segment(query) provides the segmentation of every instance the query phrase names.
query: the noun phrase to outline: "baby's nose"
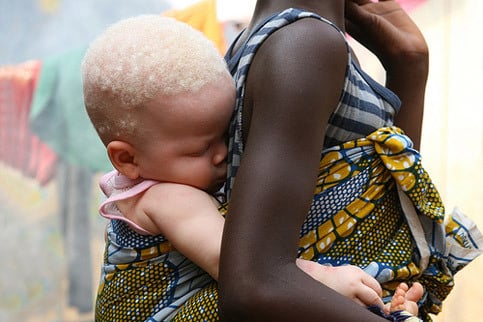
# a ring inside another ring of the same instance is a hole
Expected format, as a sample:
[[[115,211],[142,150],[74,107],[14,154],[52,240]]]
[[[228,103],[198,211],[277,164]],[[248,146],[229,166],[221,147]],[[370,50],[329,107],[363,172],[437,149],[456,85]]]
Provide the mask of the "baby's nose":
[[[213,156],[213,163],[216,165],[218,165],[222,163],[226,160],[228,150],[226,144],[223,142],[221,142],[221,143],[217,145],[216,150]]]

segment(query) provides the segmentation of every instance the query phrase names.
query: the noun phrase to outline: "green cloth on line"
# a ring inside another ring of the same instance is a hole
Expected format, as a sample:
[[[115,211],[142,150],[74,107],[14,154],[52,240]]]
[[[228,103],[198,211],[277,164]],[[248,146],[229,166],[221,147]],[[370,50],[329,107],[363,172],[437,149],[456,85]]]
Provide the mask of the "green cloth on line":
[[[30,116],[30,124],[32,132],[36,134],[58,154],[60,158],[67,162],[90,170],[94,172],[105,172],[113,170],[103,145],[89,119],[84,107],[82,87],[82,81],[80,67],[86,48],[82,48],[57,55],[43,60],[38,83],[33,98]]]

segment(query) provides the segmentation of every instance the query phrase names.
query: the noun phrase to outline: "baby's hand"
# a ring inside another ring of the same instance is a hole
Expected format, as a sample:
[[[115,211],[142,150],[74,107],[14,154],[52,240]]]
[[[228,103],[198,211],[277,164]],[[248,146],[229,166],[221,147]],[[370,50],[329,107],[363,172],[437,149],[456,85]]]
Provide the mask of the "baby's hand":
[[[364,306],[375,306],[384,307],[381,297],[382,291],[380,284],[372,277],[356,266],[348,265],[335,267],[322,265],[315,262],[301,259],[296,259],[297,266],[307,274],[316,280],[322,283],[341,294]]]
[[[427,58],[429,54],[429,50],[425,40],[419,29],[409,16],[395,0],[380,0],[376,1],[368,0],[346,0],[346,28],[348,33],[363,45],[373,52],[379,58],[386,69],[390,69],[395,64],[399,64],[406,61],[423,60]]]

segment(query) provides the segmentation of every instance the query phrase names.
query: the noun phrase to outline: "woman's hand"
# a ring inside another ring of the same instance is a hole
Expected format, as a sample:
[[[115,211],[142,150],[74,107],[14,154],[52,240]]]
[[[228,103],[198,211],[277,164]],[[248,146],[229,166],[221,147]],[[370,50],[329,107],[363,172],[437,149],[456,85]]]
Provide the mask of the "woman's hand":
[[[381,0],[377,1],[367,0],[345,0],[345,20],[347,32],[364,46],[376,55],[386,70],[386,87],[396,93],[402,102],[401,110],[395,118],[395,124],[404,130],[412,140],[416,149],[420,148],[422,122],[423,118],[426,83],[429,70],[429,50],[424,37],[417,26],[395,0]]]
[[[296,259],[297,266],[307,274],[316,280],[322,283],[341,294],[351,299],[362,306],[369,306],[374,305],[383,308],[384,304],[382,300],[382,290],[380,284],[371,276],[357,266],[349,265],[335,267],[322,265],[315,262],[301,259]]]
[[[423,62],[427,61],[429,54],[428,47],[425,40],[418,27],[396,1],[392,0],[381,0],[377,1],[365,0],[346,0],[345,12],[347,32],[364,46],[373,52],[380,60],[386,70],[391,70],[397,64],[406,63]]]

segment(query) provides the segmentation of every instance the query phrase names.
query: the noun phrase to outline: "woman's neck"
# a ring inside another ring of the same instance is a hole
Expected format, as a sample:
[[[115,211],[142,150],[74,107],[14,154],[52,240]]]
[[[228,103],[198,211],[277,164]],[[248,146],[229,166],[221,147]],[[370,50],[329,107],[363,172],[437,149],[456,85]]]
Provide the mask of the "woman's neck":
[[[345,0],[258,0],[251,21],[247,27],[247,31],[250,32],[267,17],[273,14],[284,10],[291,7],[302,9],[313,12],[335,23],[340,29],[345,30],[344,25],[344,6]]]
[[[333,22],[343,31],[345,31],[344,20],[344,0],[258,0],[252,17],[245,31],[238,40],[234,47],[233,52],[236,52],[239,47],[245,42],[247,36],[252,33],[253,29],[257,27],[263,20],[272,15],[288,8],[298,8],[313,12]]]

